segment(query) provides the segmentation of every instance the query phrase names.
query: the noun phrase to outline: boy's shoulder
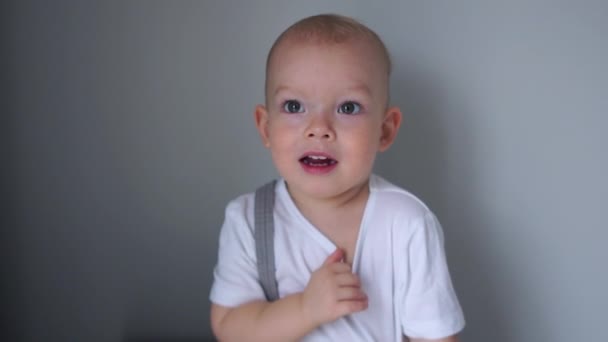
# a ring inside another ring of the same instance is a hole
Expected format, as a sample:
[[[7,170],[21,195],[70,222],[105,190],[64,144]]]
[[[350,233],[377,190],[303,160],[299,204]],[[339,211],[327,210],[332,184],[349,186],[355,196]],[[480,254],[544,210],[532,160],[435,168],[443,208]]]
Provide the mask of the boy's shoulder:
[[[225,208],[225,219],[230,220],[236,222],[239,226],[248,227],[253,233],[254,204],[255,201],[254,192],[248,192],[250,193],[245,193],[238,196],[229,201]]]
[[[408,190],[394,184],[380,176],[373,173],[370,179],[370,192],[374,194],[377,203],[375,207],[380,209],[395,213],[399,213],[404,216],[411,218],[418,218],[423,217],[432,213],[428,206],[419,198]]]

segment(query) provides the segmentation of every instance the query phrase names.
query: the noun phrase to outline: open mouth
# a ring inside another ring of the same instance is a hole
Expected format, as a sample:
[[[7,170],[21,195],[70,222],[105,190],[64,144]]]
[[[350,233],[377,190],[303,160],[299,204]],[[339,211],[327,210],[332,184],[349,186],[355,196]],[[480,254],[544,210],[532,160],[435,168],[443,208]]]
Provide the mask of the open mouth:
[[[337,162],[336,160],[330,157],[321,155],[307,155],[301,158],[300,157],[300,162],[305,165],[311,167],[319,167],[319,168],[332,166],[336,164]]]

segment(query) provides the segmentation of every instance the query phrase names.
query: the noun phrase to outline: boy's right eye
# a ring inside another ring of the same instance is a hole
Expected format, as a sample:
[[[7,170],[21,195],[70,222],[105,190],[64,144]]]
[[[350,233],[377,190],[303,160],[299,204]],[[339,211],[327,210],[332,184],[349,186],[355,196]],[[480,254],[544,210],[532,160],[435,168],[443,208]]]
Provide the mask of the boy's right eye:
[[[283,106],[283,110],[288,113],[302,113],[304,110],[303,106],[298,101],[294,100],[286,100]]]

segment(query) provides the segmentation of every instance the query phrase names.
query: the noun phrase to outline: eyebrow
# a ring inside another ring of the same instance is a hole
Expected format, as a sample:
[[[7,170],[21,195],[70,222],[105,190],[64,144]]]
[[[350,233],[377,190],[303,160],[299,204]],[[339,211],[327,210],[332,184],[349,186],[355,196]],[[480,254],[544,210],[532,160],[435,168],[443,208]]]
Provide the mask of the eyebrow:
[[[373,95],[371,90],[366,84],[362,83],[357,83],[357,84],[351,87],[349,87],[345,88],[346,91],[351,92],[362,92],[369,96]],[[281,92],[290,90],[291,88],[285,85],[281,85],[277,87],[273,93],[273,97],[274,96]]]
[[[275,97],[278,93],[289,90],[289,87],[287,86],[281,85],[280,87],[279,85],[273,93],[273,94]]]

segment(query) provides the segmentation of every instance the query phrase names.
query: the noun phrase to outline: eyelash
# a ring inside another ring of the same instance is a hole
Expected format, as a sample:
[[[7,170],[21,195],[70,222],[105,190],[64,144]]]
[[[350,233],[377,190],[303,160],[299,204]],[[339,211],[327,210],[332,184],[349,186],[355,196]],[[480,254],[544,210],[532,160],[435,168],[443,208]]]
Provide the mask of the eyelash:
[[[360,103],[353,101],[346,101],[344,102],[338,106],[338,112],[342,114],[351,115],[356,115],[360,113],[361,113],[362,109],[363,109]],[[346,105],[354,105],[355,108],[352,113],[344,113],[342,110],[342,108]]]
[[[282,110],[287,113],[292,114],[298,113],[302,113],[304,109],[302,105],[299,101],[291,99],[292,100],[286,100],[282,105]],[[288,109],[288,106],[293,104],[297,104],[298,108],[295,112]]]
[[[355,115],[360,114],[363,110],[363,106],[359,103],[355,101],[345,101],[338,106],[337,111],[338,113],[348,115]],[[293,114],[302,113],[304,112],[304,108],[298,100],[291,99],[283,102],[281,108],[285,113]],[[345,113],[342,108],[346,105],[354,105],[353,112],[349,113]],[[297,105],[297,108],[293,108],[289,109],[289,105]]]

